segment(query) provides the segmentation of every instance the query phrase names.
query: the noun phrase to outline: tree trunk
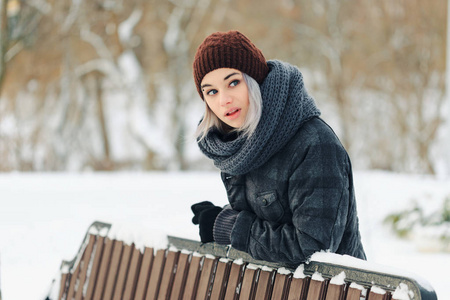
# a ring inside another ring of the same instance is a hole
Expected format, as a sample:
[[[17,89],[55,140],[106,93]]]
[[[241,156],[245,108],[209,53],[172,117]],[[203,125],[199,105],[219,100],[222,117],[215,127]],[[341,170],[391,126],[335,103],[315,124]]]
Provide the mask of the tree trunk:
[[[1,94],[3,84],[3,80],[6,69],[5,56],[7,48],[8,42],[8,33],[7,10],[7,4],[8,0],[0,0],[0,96]]]

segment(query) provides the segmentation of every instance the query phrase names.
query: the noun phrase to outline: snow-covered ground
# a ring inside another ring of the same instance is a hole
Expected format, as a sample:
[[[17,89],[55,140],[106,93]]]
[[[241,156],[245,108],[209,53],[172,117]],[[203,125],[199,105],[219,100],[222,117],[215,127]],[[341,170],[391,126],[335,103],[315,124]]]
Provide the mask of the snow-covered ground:
[[[43,300],[52,279],[58,274],[60,262],[74,257],[90,224],[96,220],[112,223],[120,223],[143,228],[155,234],[168,234],[197,240],[197,229],[191,222],[190,204],[207,199],[221,206],[226,203],[225,192],[217,172],[189,172],[185,173],[94,173],[72,174],[63,173],[35,174],[14,173],[10,174],[0,174],[1,205],[0,210],[0,284],[3,300]],[[450,196],[450,181],[421,176],[402,175],[383,172],[355,172],[355,182],[361,230],[369,261],[415,273],[428,280],[436,291],[439,299],[450,299],[449,281],[450,254],[439,252],[419,252],[416,242],[396,239],[381,223],[386,215],[407,207],[412,199],[435,208],[446,196]]]

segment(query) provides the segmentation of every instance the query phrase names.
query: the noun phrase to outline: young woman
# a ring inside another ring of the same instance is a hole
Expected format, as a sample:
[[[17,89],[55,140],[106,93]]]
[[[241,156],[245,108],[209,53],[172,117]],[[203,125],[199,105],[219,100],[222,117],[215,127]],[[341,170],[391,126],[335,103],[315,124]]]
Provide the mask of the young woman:
[[[248,253],[255,259],[297,265],[305,261],[316,251],[324,250],[366,259],[360,237],[350,160],[346,151],[330,127],[319,117],[320,113],[313,100],[304,87],[302,75],[296,67],[278,60],[266,61],[261,51],[246,37],[238,31],[218,32],[208,36],[198,48],[193,65],[194,80],[199,94],[205,103],[206,111],[198,127],[198,144],[203,153],[212,160],[219,169],[228,195],[229,204],[223,208],[206,201],[192,205],[193,224],[198,224],[201,242],[217,242]]]

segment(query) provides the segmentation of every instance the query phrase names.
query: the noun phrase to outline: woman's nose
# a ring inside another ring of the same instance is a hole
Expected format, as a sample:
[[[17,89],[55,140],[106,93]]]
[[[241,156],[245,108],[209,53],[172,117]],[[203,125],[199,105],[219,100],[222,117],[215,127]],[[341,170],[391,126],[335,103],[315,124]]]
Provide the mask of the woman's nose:
[[[220,105],[224,106],[232,102],[232,97],[228,93],[224,92],[221,93],[220,101]]]

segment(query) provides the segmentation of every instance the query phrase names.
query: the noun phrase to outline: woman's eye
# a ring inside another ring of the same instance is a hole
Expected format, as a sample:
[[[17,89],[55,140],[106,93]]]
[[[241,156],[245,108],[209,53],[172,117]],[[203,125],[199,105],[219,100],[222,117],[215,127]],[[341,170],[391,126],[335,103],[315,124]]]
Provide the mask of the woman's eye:
[[[230,87],[231,85],[233,87],[238,85],[240,81],[238,80],[234,80],[230,83]]]
[[[213,89],[211,91],[210,89],[207,93],[207,95],[213,95],[217,93],[217,90]]]

